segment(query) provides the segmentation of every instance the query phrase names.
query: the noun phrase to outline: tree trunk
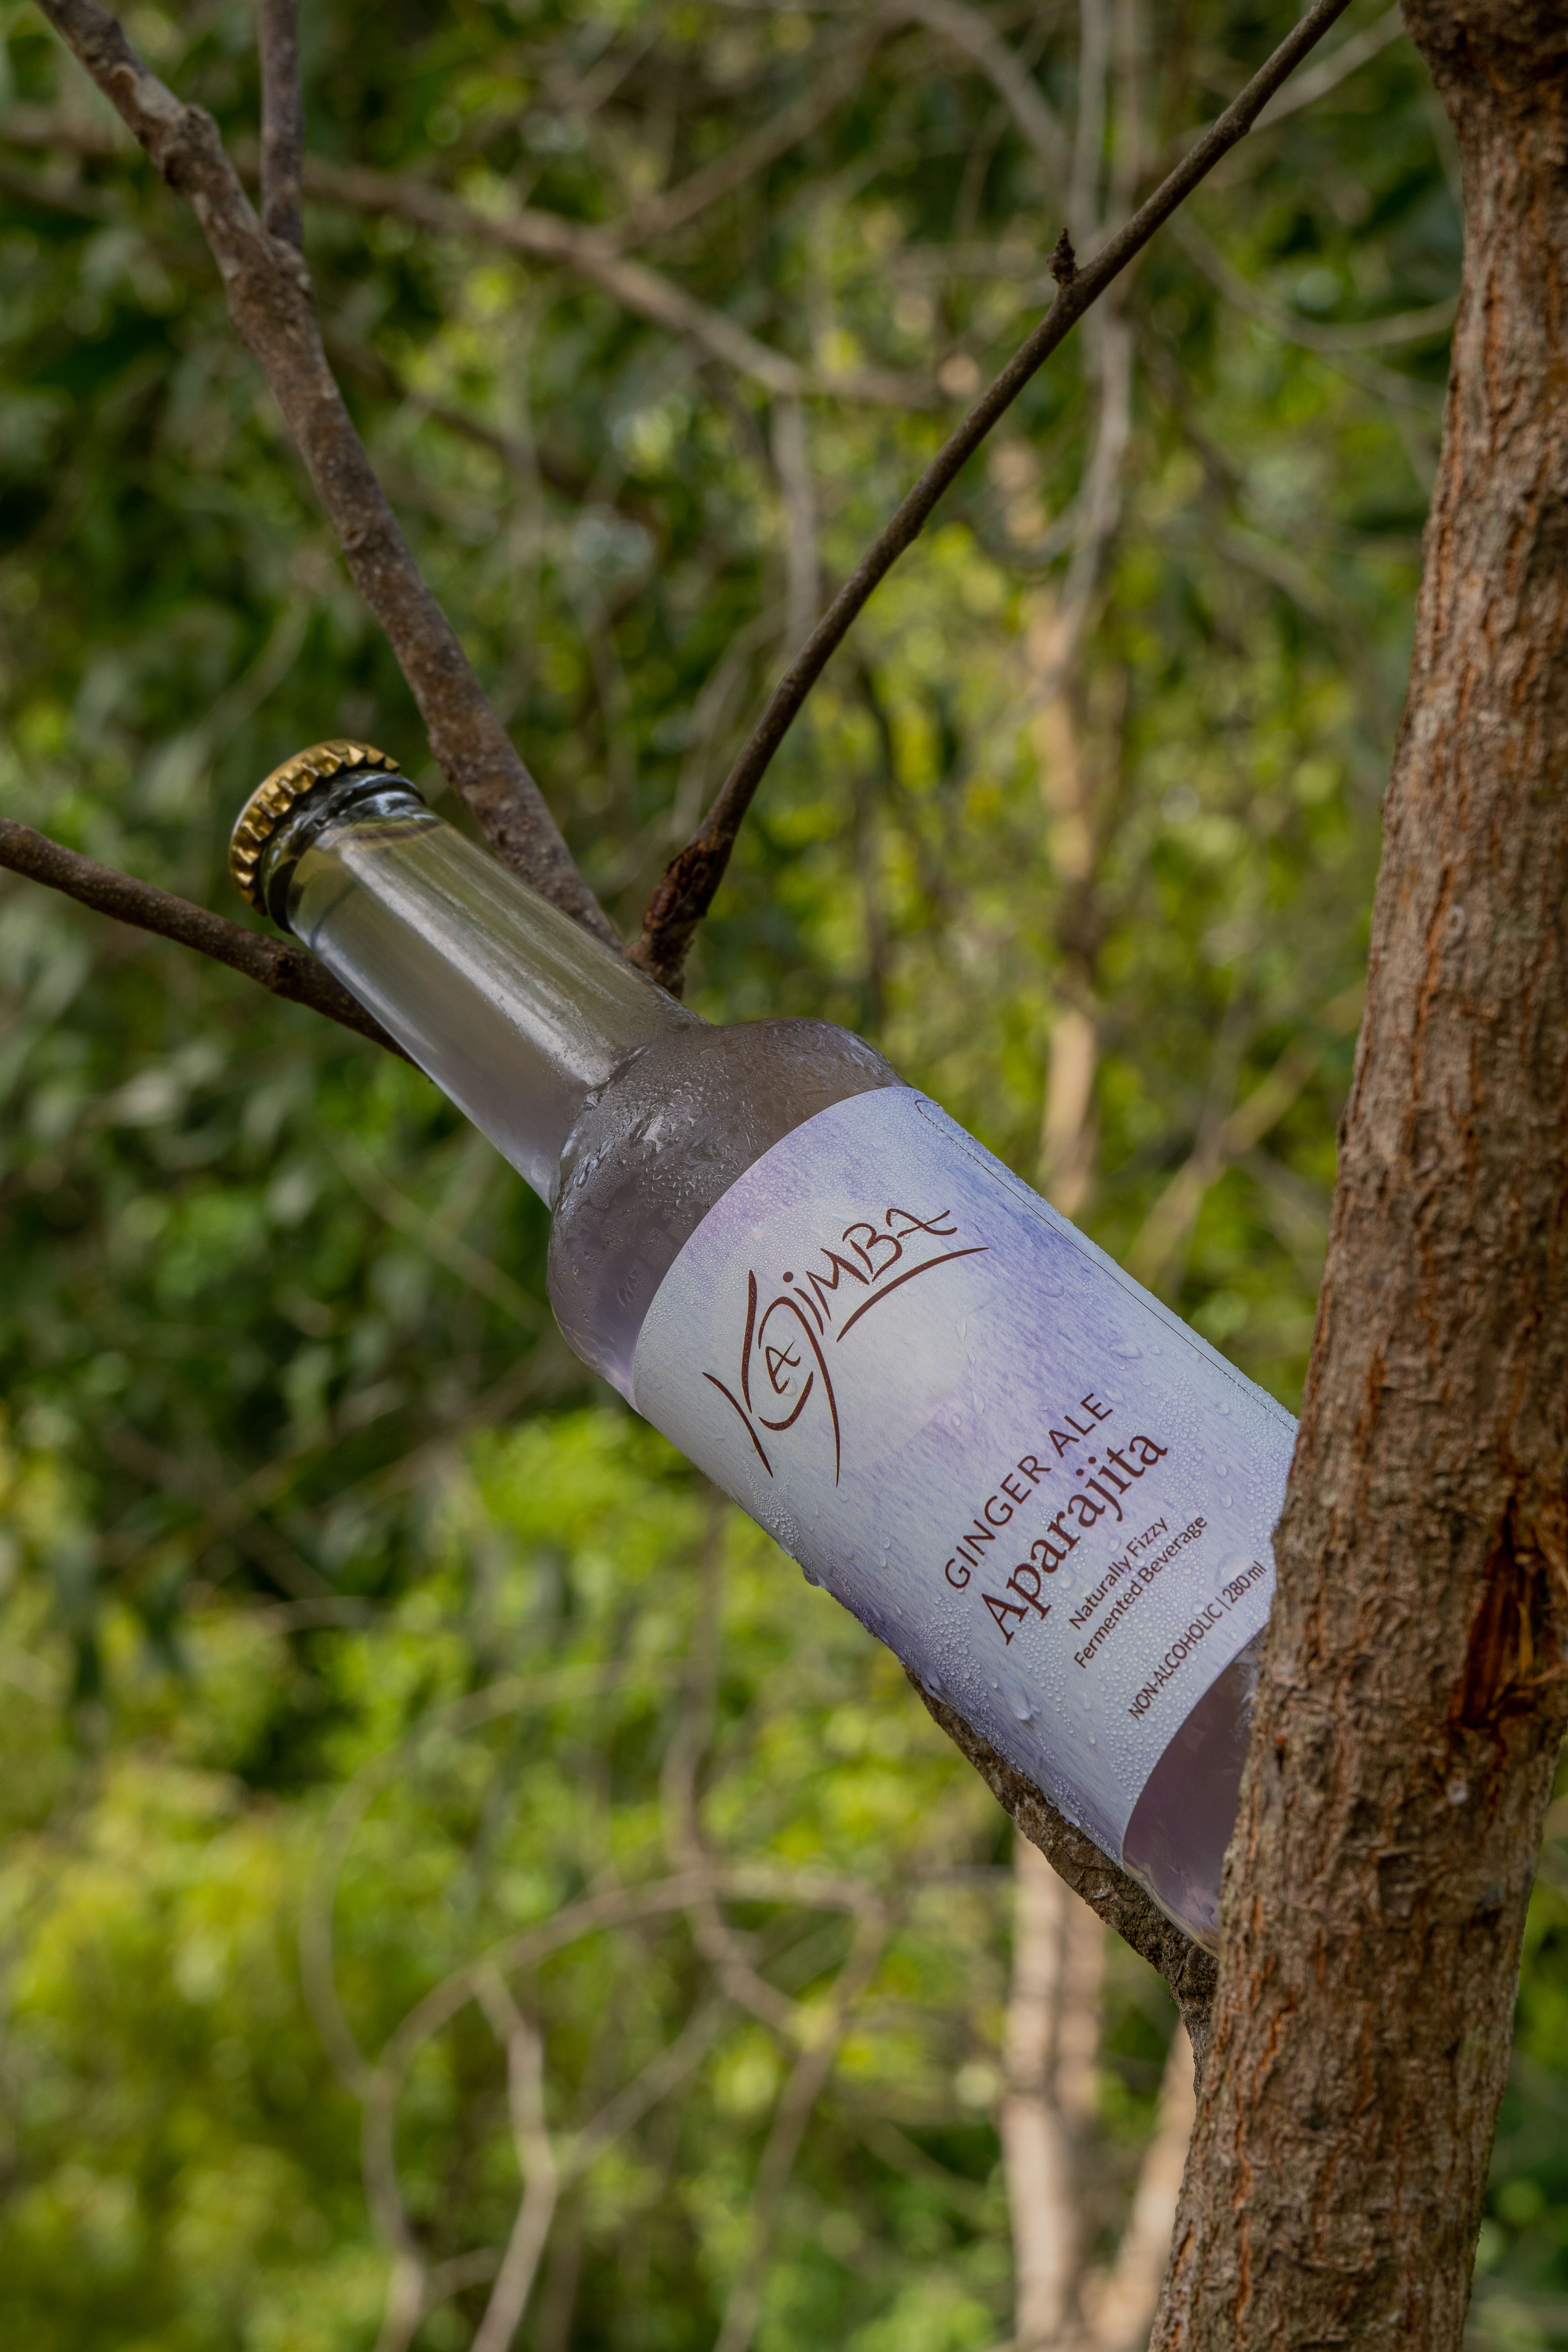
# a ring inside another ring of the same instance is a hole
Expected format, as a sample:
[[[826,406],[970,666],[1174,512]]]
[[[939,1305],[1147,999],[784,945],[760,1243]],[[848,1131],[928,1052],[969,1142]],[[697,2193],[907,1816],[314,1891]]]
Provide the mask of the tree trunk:
[[[1016,1849],[1012,1977],[1004,2049],[1005,2087],[998,2116],[1014,2247],[1015,2310],[1013,2352],[1049,2352],[1081,2336],[1074,2306],[1085,2252],[1082,2191],[1086,2147],[1094,2108],[1105,1943],[1105,1928],[1031,1843],[1021,1834]]]
[[[1565,1432],[1568,1412],[1568,19],[1559,0],[1405,0],[1406,17],[1456,125],[1464,158],[1468,245],[1440,472],[1428,530],[1410,694],[1388,800],[1368,993],[1300,1444],[1278,1542],[1279,1578],[1238,1829],[1227,1861],[1223,1958],[1208,2073],[1154,2345],[1190,2352],[1335,2346],[1458,2347],[1496,2112],[1505,2079],[1522,1923],[1568,1697]]]

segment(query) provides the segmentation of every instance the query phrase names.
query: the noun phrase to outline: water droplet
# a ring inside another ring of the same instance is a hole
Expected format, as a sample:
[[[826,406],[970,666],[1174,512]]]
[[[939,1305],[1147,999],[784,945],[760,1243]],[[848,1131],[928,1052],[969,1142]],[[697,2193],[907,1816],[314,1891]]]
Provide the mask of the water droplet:
[[[1113,1343],[1111,1349],[1112,1354],[1123,1360],[1139,1360],[1143,1352],[1141,1348],[1131,1342]]]
[[[1220,1500],[1223,1506],[1227,1508],[1233,1507],[1234,1497],[1228,1494],[1221,1495]]]
[[[1015,1693],[1010,1699],[1011,1709],[1016,1718],[1023,1725],[1033,1720],[1035,1710],[1026,1696],[1020,1693]]]
[[[810,1568],[803,1565],[802,1571],[804,1579],[809,1585],[820,1589],[821,1580],[813,1571]]]

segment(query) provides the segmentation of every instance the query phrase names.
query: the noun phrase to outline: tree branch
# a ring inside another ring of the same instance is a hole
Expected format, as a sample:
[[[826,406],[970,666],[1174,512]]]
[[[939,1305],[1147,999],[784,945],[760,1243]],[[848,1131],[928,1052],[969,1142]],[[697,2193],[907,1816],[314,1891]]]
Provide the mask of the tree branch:
[[[472,2352],[509,2352],[525,2311],[556,2209],[560,2185],[559,2171],[545,2120],[543,2089],[543,2044],[538,2027],[519,2010],[498,1971],[480,1982],[479,2001],[507,2056],[510,2116],[523,2191],[489,2302],[472,2346]]]
[[[312,194],[362,214],[398,217],[454,239],[486,245],[567,269],[598,287],[624,309],[675,336],[684,338],[776,396],[797,397],[809,393],[876,404],[919,408],[936,405],[939,394],[929,380],[888,370],[864,369],[836,373],[804,368],[788,355],[763,343],[723,313],[702,303],[649,266],[618,252],[619,232],[582,226],[553,213],[525,207],[508,213],[489,214],[437,187],[361,166],[340,166],[312,157],[305,167],[305,184]]]
[[[1200,2077],[1207,2044],[1217,1965],[1212,1957],[1164,1915],[1143,1888],[1110,1862],[1089,1836],[1068,1822],[1034,1783],[1014,1769],[949,1706],[927,1692],[912,1675],[910,1680],[931,1716],[983,1778],[1018,1828],[1077,1895],[1166,1979],[1186,2025]]]
[[[424,581],[346,409],[323,352],[310,278],[299,252],[262,228],[208,113],[181,102],[135,56],[118,23],[92,0],[38,0],[43,12],[111,102],[168,183],[189,202],[222,273],[231,320],[264,373],[296,438],[356,583],[387,635],[420,709],[432,750],[448,782],[471,808],[503,863],[588,927],[614,943],[614,930],[579,872],[542,794],[491,708],[446,616]]]
[[[943,493],[1024,387],[1079,320],[1220,159],[1246,135],[1266,103],[1350,4],[1348,0],[1317,0],[1297,26],[1137,213],[1081,272],[1064,236],[1052,261],[1059,289],[1046,315],[952,436],[857,566],[777,688],[698,833],[670,864],[650,903],[631,957],[667,986],[678,986],[691,939],[719,887],[746,811],[771,761],[818,677],[879,583],[921,531]]]
[[[262,226],[268,234],[302,251],[302,185],[303,115],[298,47],[298,0],[258,0],[258,39],[262,88]]]
[[[403,1049],[315,958],[297,946],[242,927],[191,902],[66,848],[19,822],[0,818],[0,866],[56,889],[96,911],[198,951],[239,972],[269,992],[310,1008],[407,1060]]]

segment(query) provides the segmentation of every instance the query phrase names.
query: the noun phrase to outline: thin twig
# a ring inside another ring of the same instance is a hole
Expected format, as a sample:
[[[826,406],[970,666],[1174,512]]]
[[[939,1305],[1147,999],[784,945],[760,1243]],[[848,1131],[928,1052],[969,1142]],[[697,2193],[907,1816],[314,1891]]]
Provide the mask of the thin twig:
[[[673,1871],[691,1877],[701,1890],[690,1907],[693,1939],[729,1998],[790,2042],[800,2043],[803,2011],[794,2000],[767,1982],[750,1963],[746,1939],[726,1920],[718,1899],[716,1881],[719,1866],[703,1836],[698,1801],[698,1775],[710,1734],[719,1664],[721,1573],[725,1507],[717,1488],[709,1488],[705,1529],[700,1555],[700,1582],[680,1709],[661,1772],[660,1799],[666,1850]]]
[[[667,985],[678,985],[687,950],[721,881],[742,819],[766,769],[816,679],[883,576],[921,531],[938,501],[1005,410],[1071,329],[1222,157],[1244,137],[1268,100],[1343,12],[1350,0],[1319,0],[1144,205],[1081,270],[1064,240],[1053,259],[1059,289],[1048,311],[947,443],[858,565],[778,687],[699,832],[669,866],[650,904],[631,957]]]
[[[334,1918],[338,1883],[355,1836],[373,1804],[434,1736],[458,1737],[524,1709],[591,1698],[620,1688],[647,1667],[574,1665],[530,1676],[510,1676],[426,1712],[394,1746],[368,1760],[340,1790],[322,1832],[301,1904],[299,1936],[301,1984],[307,2004],[335,2073],[346,2088],[363,2099],[374,2086],[376,2070],[359,2047],[338,1997],[334,1952]]]
[[[644,207],[608,226],[586,226],[528,205],[505,214],[489,214],[437,187],[361,166],[340,165],[312,155],[302,165],[303,191],[320,201],[369,216],[399,218],[454,240],[491,246],[561,268],[596,286],[628,312],[694,345],[777,396],[817,395],[872,405],[921,409],[938,405],[941,398],[930,375],[873,368],[837,371],[806,367],[755,337],[721,311],[702,303],[652,267],[626,257],[621,248],[643,236]],[[7,142],[33,148],[55,147],[94,155],[115,152],[112,138],[97,124],[79,125],[39,107],[10,109],[1,127]],[[77,191],[65,199],[47,187],[22,184],[26,199],[79,208]],[[689,205],[678,205],[686,183],[668,198],[673,217],[683,220],[710,199],[698,191]],[[240,144],[235,157],[241,180],[255,179],[255,158]],[[709,180],[706,168],[691,183]]]
[[[715,2352],[749,2352],[761,2314],[763,2289],[779,2224],[784,2195],[810,2118],[834,2069],[858,2003],[867,1989],[884,1950],[891,1922],[880,1910],[862,1916],[850,1950],[835,1980],[829,2012],[812,2042],[800,2053],[781,2095],[758,2169],[748,2216],[750,2239],[731,2287]]]
[[[930,378],[868,367],[842,372],[806,368],[752,335],[722,311],[701,303],[651,266],[621,254],[617,231],[582,226],[554,213],[524,206],[509,212],[487,213],[437,187],[365,167],[337,165],[311,157],[305,167],[305,185],[314,196],[368,215],[399,218],[458,241],[486,245],[563,268],[598,287],[626,310],[696,346],[774,394],[794,397],[811,393],[878,405],[915,408],[937,405],[938,394]]]
[[[1256,127],[1261,130],[1315,103],[1405,33],[1404,13],[1397,2],[1364,30],[1347,38],[1261,111]]]
[[[231,320],[269,383],[303,457],[357,584],[387,635],[425,719],[432,751],[448,782],[471,808],[503,863],[598,934],[614,943],[616,935],[579,872],[542,794],[491,708],[453,629],[421,575],[344,404],[323,352],[310,281],[300,253],[262,228],[209,113],[181,102],[135,54],[121,27],[94,0],[38,0],[44,13],[133,132],[166,182],[189,202],[222,273]]]
[[[1132,375],[1132,337],[1131,325],[1119,302],[1112,302],[1100,313],[1092,363],[1099,379],[1096,435],[1080,496],[1072,552],[1059,602],[1059,619],[1050,662],[1033,684],[1031,701],[1039,709],[1056,698],[1074,665],[1089,621],[1090,609],[1122,507],[1122,475],[1131,429]]]
[[[730,2015],[730,2004],[719,1995],[696,2010],[673,2042],[666,2046],[570,2140],[560,2167],[568,2183],[578,2179],[646,2115],[700,2063]]]
[[[1068,233],[1078,249],[1087,255],[1096,250],[1104,224],[1101,193],[1110,53],[1110,0],[1080,0],[1077,113],[1067,212]]]
[[[19,822],[0,818],[0,866],[56,889],[96,911],[195,950],[233,969],[271,993],[310,1008],[407,1060],[403,1049],[315,958],[297,946],[242,927],[191,902],[66,848]]]
[[[258,0],[258,38],[262,89],[261,222],[267,233],[300,251],[303,245],[302,193],[303,111],[298,47],[298,0]]]
[[[820,572],[815,495],[805,414],[800,401],[780,397],[773,404],[771,453],[779,488],[784,526],[787,641],[797,641],[814,627],[820,604]]]
[[[539,2029],[517,2006],[499,1973],[492,1973],[479,1984],[479,2001],[507,2055],[510,2113],[516,2155],[524,2187],[499,2273],[470,2352],[509,2352],[525,2311],[553,2218],[559,2192],[559,2172],[545,2120],[543,2095],[543,2047]]]
[[[385,1222],[478,1294],[506,1312],[530,1335],[537,1333],[546,1312],[542,1302],[527,1292],[500,1268],[454,1234],[442,1232],[437,1223],[386,1180],[369,1151],[352,1132],[346,1132],[329,1147],[342,1172],[366,1202]]]
[[[1333,324],[1303,320],[1273,301],[1234,266],[1191,216],[1178,222],[1173,232],[1189,257],[1225,298],[1282,338],[1320,353],[1334,355],[1429,342],[1450,334],[1458,313],[1458,294],[1414,311],[1403,311],[1371,320]]]

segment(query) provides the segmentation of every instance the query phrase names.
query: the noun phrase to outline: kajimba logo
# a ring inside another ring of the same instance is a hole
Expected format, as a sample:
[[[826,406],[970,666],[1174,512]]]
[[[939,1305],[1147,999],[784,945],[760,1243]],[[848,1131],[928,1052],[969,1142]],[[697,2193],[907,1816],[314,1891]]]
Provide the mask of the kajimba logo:
[[[986,1253],[987,1244],[971,1244],[946,1251],[931,1245],[960,1237],[945,1208],[927,1218],[890,1206],[879,1223],[868,1219],[849,1223],[838,1237],[841,1247],[824,1245],[817,1253],[819,1266],[784,1270],[774,1286],[760,1285],[754,1270],[748,1273],[746,1307],[738,1360],[738,1393],[710,1371],[703,1377],[725,1397],[743,1423],[754,1450],[771,1477],[773,1470],[760,1431],[775,1437],[798,1426],[815,1398],[833,1430],[836,1485],[841,1463],[842,1439],[828,1350],[842,1343],[871,1312],[907,1283],[956,1259]]]

